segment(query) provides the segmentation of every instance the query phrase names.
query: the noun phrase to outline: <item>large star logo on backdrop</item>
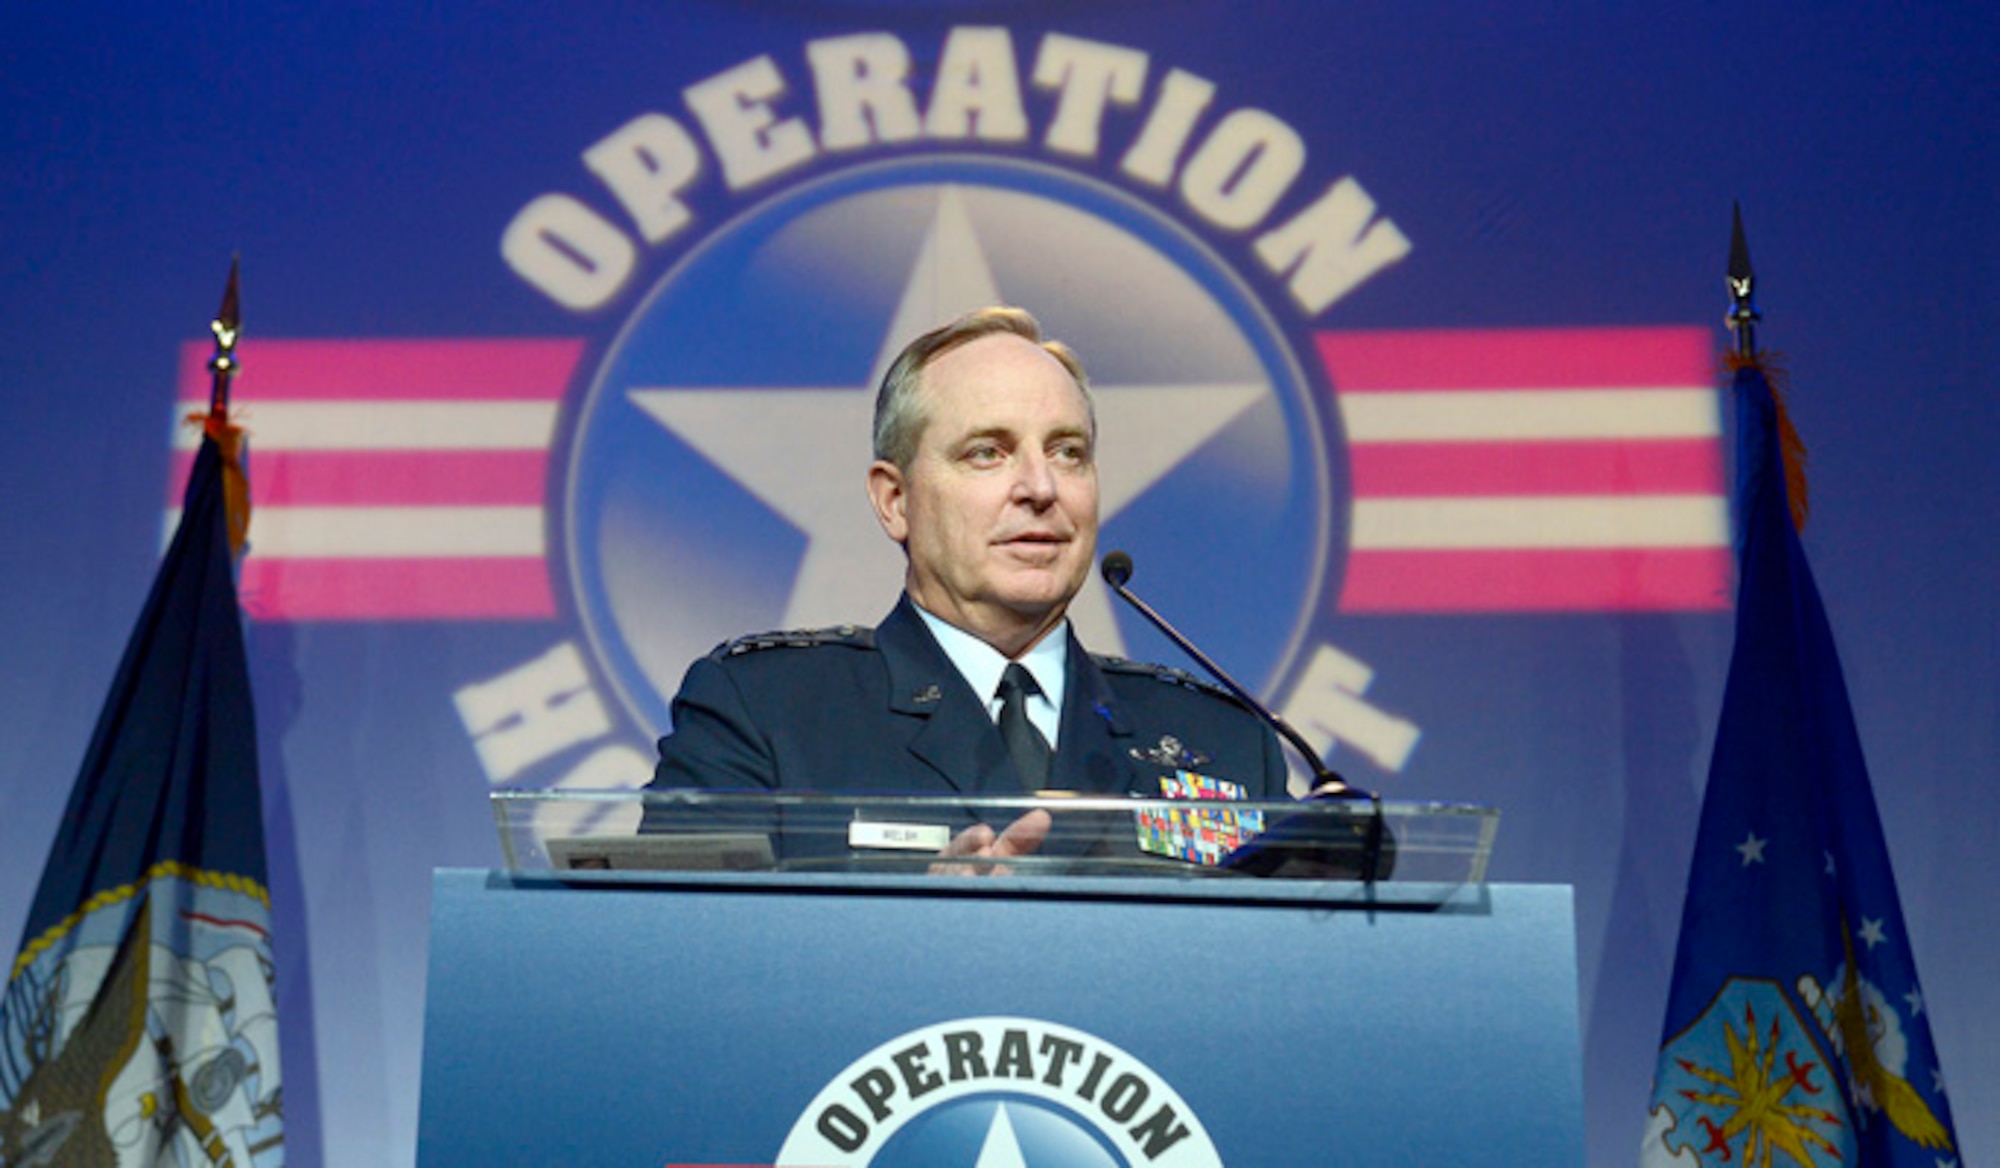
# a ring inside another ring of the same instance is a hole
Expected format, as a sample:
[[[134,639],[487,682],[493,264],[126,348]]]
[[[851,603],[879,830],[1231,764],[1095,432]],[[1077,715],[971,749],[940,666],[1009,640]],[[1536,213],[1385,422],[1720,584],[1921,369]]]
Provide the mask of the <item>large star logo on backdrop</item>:
[[[750,394],[741,386],[644,386],[627,390],[632,403],[707,458],[806,536],[806,550],[794,580],[783,620],[788,629],[835,624],[878,605],[900,585],[902,557],[880,529],[862,491],[862,471],[869,462],[874,388],[903,345],[922,332],[974,307],[1006,302],[963,201],[954,189],[945,191],[867,377],[837,386],[762,387]],[[1099,428],[1100,522],[1104,525],[1272,389],[1267,381],[1092,385]],[[1100,652],[1122,653],[1125,647],[1112,613],[1109,590],[1093,574],[1069,609],[1080,638]],[[1120,442],[1120,436],[1144,432],[1145,441]]]

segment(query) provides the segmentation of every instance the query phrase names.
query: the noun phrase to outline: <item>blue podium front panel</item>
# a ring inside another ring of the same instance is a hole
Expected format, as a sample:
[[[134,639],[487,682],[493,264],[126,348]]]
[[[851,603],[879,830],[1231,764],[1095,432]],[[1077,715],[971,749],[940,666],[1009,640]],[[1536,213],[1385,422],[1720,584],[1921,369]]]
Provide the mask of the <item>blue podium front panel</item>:
[[[1349,902],[1354,887],[1258,881],[923,879],[757,876],[695,877],[584,888],[543,876],[443,870],[435,880],[419,1161],[430,1168],[460,1165],[967,1165],[1579,1165],[1581,1098],[1571,894],[1561,887],[1486,886],[1432,906],[1366,907]]]

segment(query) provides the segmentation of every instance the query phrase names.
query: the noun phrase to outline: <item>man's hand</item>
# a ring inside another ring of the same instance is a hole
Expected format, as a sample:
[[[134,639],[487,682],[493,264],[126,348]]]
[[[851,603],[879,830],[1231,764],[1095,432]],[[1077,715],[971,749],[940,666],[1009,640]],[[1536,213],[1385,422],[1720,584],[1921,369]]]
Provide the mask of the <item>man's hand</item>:
[[[988,824],[977,824],[954,837],[939,854],[941,858],[964,858],[984,860],[999,860],[1032,854],[1041,846],[1052,826],[1052,818],[1047,811],[1037,808],[1023,815],[997,834]],[[931,873],[941,875],[1006,875],[1012,872],[1005,864],[940,864],[932,865]]]

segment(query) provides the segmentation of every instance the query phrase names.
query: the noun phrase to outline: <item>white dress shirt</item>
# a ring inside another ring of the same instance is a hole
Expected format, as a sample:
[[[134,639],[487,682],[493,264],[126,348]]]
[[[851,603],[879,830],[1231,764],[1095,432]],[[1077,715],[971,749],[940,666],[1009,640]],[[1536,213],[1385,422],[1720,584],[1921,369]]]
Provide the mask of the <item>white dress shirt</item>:
[[[1066,678],[1068,625],[1065,619],[1018,660],[1031,675],[1041,692],[1026,699],[1025,706],[1030,721],[1045,738],[1053,752],[1057,747]],[[980,639],[917,606],[917,611],[943,650],[978,696],[985,700],[989,715],[997,721],[1001,703],[995,691],[1010,659]]]

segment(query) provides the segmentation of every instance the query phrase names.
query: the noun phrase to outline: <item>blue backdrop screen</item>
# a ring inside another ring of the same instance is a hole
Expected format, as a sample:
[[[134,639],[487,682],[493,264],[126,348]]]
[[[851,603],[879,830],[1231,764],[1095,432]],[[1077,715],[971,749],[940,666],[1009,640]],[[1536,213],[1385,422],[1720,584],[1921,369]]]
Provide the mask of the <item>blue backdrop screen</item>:
[[[685,662],[732,634],[877,619],[894,603],[901,565],[861,494],[872,383],[904,339],[971,305],[1017,301],[1083,354],[1098,389],[1105,545],[1133,552],[1140,589],[1323,745],[1338,766],[1392,798],[1479,801],[1505,811],[1493,878],[1576,886],[1591,1163],[1630,1163],[1641,1130],[1731,630],[1729,471],[1717,371],[1731,200],[1745,208],[1769,344],[1785,353],[1814,486],[1807,542],[1840,641],[1968,1164],[2000,1153],[2000,1001],[1987,792],[1998,756],[1996,547],[1993,16],[1982,6],[1693,6],[1666,13],[1514,5],[694,3],[567,12],[507,3],[390,13],[314,4],[258,13],[118,6],[9,15],[3,220],[9,432],[0,466],[0,687],[0,929],[20,920],[193,453],[174,419],[206,391],[204,328],[234,251],[244,258],[243,414],[258,510],[243,582],[264,764],[292,1162],[378,1166],[414,1158],[429,871],[499,862],[485,796],[495,788],[642,784]],[[1174,662],[1173,650],[1091,584],[1073,614],[1092,648]],[[525,729],[508,712],[555,704],[566,714]]]

